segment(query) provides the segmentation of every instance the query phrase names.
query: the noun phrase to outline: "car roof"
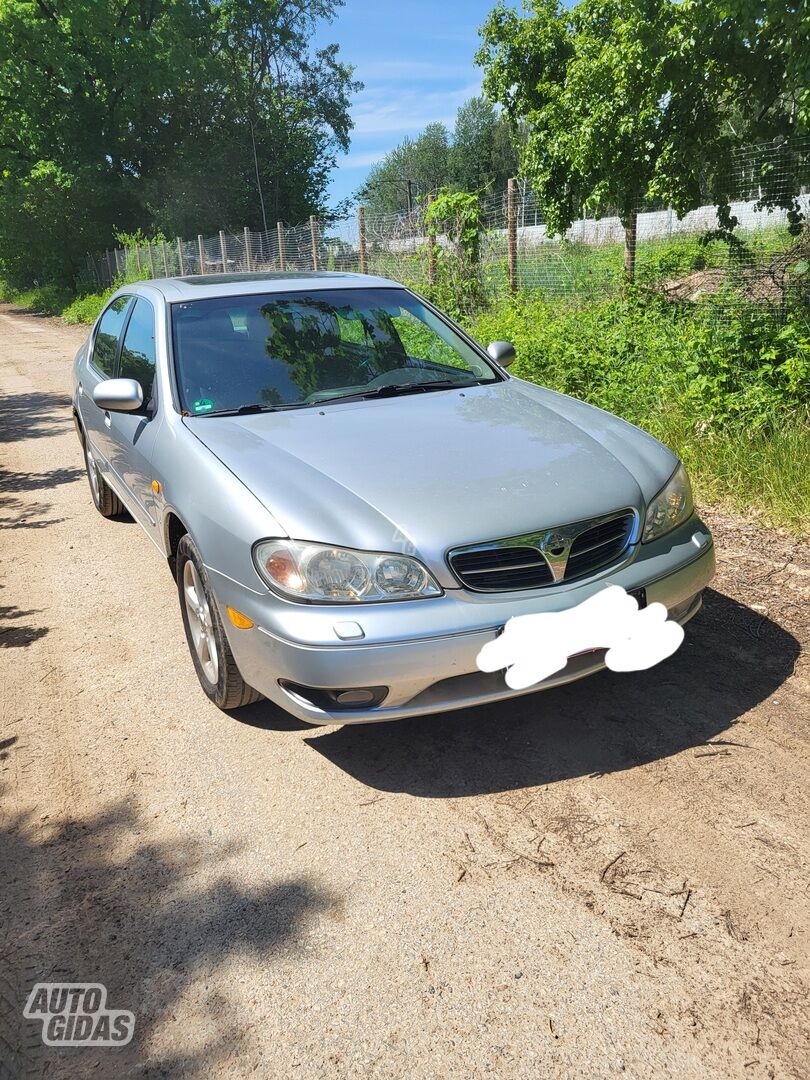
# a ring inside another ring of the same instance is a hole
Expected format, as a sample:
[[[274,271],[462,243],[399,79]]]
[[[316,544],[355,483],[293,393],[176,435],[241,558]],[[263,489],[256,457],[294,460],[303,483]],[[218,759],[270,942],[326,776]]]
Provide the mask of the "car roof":
[[[403,288],[401,284],[388,279],[361,274],[334,272],[247,272],[150,279],[122,289],[131,293],[141,287],[147,287],[159,291],[169,303],[211,298],[279,292],[311,291],[315,289]]]

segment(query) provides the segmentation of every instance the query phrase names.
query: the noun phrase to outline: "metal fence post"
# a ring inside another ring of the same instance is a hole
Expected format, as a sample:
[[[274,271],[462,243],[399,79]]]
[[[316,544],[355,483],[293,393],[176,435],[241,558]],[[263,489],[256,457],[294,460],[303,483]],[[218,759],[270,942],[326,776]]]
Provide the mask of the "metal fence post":
[[[219,232],[219,239],[223,273],[227,272],[227,248],[225,232],[221,230]]]
[[[318,246],[318,233],[317,220],[314,214],[309,216],[312,253],[312,264],[313,270],[317,272],[319,269]]]
[[[252,271],[251,241],[251,234],[248,227],[244,227],[243,233],[244,237],[245,266],[247,271]]]
[[[201,274],[205,274],[205,251],[204,242],[202,234],[198,234],[197,238],[199,261],[199,268],[198,272]]]
[[[183,277],[184,271],[183,257],[182,246],[182,241],[178,236],[176,239],[178,256],[178,263],[179,275]]]
[[[282,272],[286,269],[285,250],[284,251],[285,244],[284,227],[282,221],[277,221],[277,229],[279,256],[279,268]]]
[[[516,199],[517,193],[516,182],[515,178],[509,178],[507,188],[507,254],[509,291],[514,295],[517,291],[517,210]]]
[[[432,232],[428,231],[427,239],[428,257],[428,284],[432,285],[435,284],[436,272],[436,240],[435,236]],[[426,199],[426,210],[429,210],[433,200],[432,196],[428,195]]]
[[[359,239],[359,248],[360,272],[365,275],[368,271],[368,266],[366,240],[366,234],[365,211],[364,207],[360,206],[357,211],[357,216]]]

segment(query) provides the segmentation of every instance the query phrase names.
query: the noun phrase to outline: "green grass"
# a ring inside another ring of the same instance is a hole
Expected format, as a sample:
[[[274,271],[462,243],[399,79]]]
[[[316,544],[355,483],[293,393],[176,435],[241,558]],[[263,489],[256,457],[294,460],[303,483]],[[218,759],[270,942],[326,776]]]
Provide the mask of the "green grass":
[[[14,290],[4,283],[0,281],[0,300],[14,303],[21,307],[38,314],[55,315],[60,315],[73,298],[71,290],[65,286],[57,285],[36,286],[23,290]]]
[[[0,301],[13,303],[21,308],[34,313],[61,317],[68,324],[92,325],[109,297],[124,282],[118,281],[116,285],[100,292],[82,292],[78,294],[66,286],[58,285],[36,286],[22,290],[13,288],[0,279]]]
[[[118,286],[114,286],[100,293],[92,293],[73,299],[60,313],[64,321],[68,324],[83,324],[92,325],[100,313],[106,302]]]

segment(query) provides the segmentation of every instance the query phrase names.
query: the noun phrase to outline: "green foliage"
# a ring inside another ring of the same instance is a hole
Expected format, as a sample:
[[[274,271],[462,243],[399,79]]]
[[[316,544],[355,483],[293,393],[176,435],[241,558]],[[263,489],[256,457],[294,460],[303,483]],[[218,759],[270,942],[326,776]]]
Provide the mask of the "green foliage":
[[[70,290],[63,285],[55,284],[37,285],[25,290],[15,290],[5,281],[0,283],[0,300],[14,303],[20,307],[37,314],[60,315],[65,306],[70,302],[72,295]]]
[[[450,151],[448,183],[459,190],[480,192],[486,190],[499,193],[505,190],[508,180],[517,174],[518,161],[508,122],[496,110],[492,104],[482,97],[473,97],[463,104],[457,112]]]
[[[485,303],[481,277],[480,254],[482,223],[478,196],[472,193],[452,191],[444,187],[427,205],[424,220],[428,235],[434,238],[435,277],[425,290],[428,298],[455,317],[474,311]]]
[[[723,306],[712,300],[683,307],[630,295],[582,305],[552,305],[533,293],[499,303],[469,322],[471,332],[483,343],[500,338],[514,342],[518,354],[512,373],[583,399],[626,418],[673,446],[697,476],[702,497],[749,504],[766,511],[773,521],[800,530],[810,530],[810,325],[806,309],[789,310],[781,316],[755,305]]]
[[[805,0],[692,0],[698,32],[710,40],[712,53],[726,60],[737,83],[747,86],[749,93],[745,102],[747,126],[754,137],[768,139],[795,131],[801,133],[810,130],[810,10]]]
[[[773,105],[783,99],[781,76],[794,45],[771,35],[765,47],[758,30],[751,41],[724,17],[725,8],[750,8],[752,29],[762,4],[749,0],[582,0],[570,10],[558,0],[532,0],[525,15],[501,5],[492,12],[482,30],[483,44],[476,58],[485,68],[484,92],[500,104],[514,124],[525,124],[529,132],[521,154],[521,169],[530,181],[551,232],[563,234],[584,209],[616,209],[627,230],[626,271],[632,278],[636,211],[644,200],[671,205],[680,216],[704,202],[718,204],[720,225],[728,231],[736,225],[728,204],[735,193],[727,165],[731,150],[752,140],[792,134],[796,127],[787,109]],[[791,179],[800,163],[794,150],[769,148],[773,161],[764,183],[762,204],[787,206],[795,227],[801,218]],[[805,4],[795,20],[806,48],[810,16]],[[734,102],[745,101],[745,114],[731,116]]]
[[[120,286],[116,285],[100,293],[93,293],[84,295],[73,300],[60,312],[62,317],[66,324],[81,324],[92,325],[112,294]]]
[[[415,139],[406,139],[386,155],[380,163],[372,168],[358,196],[371,213],[394,213],[406,209],[408,196],[407,179],[412,180],[412,197],[426,195],[442,187],[464,191],[503,191],[508,179],[516,174],[518,162],[509,123],[492,105],[481,97],[474,97],[465,102],[458,110],[452,137],[443,124],[432,123]]]
[[[111,247],[114,230],[161,229],[171,236],[241,226],[263,228],[263,217],[297,219],[322,208],[336,152],[348,146],[350,96],[358,87],[333,45],[317,50],[311,41],[321,22],[331,18],[342,0],[135,0],[2,0],[0,16],[0,271],[18,288],[38,279],[76,280],[87,252]]]

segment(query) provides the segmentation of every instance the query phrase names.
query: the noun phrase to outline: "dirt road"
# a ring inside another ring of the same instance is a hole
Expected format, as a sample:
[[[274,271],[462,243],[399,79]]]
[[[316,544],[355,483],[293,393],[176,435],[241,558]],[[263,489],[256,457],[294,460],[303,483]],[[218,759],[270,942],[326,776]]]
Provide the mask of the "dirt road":
[[[675,657],[648,673],[599,675],[582,683],[477,711],[376,727],[307,729],[263,703],[230,718],[209,705],[195,682],[171,577],[135,523],[103,520],[92,507],[68,407],[69,363],[83,332],[0,308],[1,602],[0,839],[0,1076],[121,1076],[401,1078],[810,1077],[809,663],[810,550],[741,519],[712,515],[721,566],[713,589]],[[135,1038],[124,1049],[44,1049],[38,1023],[22,1021],[22,1004],[35,981],[104,982],[111,1006],[135,1012]]]

